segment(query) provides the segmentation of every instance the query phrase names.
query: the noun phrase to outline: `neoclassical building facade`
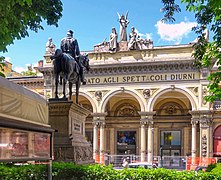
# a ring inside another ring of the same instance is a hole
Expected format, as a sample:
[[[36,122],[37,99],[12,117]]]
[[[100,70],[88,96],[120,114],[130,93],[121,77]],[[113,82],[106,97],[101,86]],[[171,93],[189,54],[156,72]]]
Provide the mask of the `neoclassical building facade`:
[[[93,155],[96,162],[103,162],[105,153],[112,155],[134,154],[140,156],[141,161],[145,161],[152,162],[154,156],[179,156],[206,157],[221,156],[221,122],[217,109],[203,99],[208,94],[207,89],[208,81],[206,79],[212,69],[200,69],[194,66],[194,60],[192,56],[193,49],[191,44],[182,45],[151,47],[143,49],[131,50],[122,50],[115,52],[103,51],[99,50],[88,52],[89,56],[91,69],[86,75],[87,84],[81,86],[80,91],[79,104],[92,112],[87,118],[85,126],[85,132],[87,140],[91,142],[93,146]],[[44,77],[44,94],[46,98],[54,98],[54,90],[53,67],[50,55],[46,53],[44,57],[44,62],[39,68]],[[62,90],[59,86],[60,92],[62,96]],[[71,98],[75,101],[75,95]]]

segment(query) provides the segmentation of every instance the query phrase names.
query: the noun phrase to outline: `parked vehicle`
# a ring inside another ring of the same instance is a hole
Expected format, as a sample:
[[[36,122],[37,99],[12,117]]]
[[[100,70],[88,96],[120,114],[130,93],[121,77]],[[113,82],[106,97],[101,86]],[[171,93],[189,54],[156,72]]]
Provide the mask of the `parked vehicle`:
[[[129,163],[128,166],[130,168],[137,168],[142,167],[146,169],[150,169],[157,168],[156,164],[151,164],[147,162],[138,162],[134,163]]]
[[[206,171],[207,167],[208,166],[197,166],[195,169],[196,172],[201,171]]]

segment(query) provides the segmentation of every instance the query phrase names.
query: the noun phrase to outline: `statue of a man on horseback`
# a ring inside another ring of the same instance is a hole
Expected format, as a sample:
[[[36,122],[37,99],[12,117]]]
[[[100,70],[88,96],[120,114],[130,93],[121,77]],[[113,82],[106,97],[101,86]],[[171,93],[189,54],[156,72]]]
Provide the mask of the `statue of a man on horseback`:
[[[66,84],[68,81],[69,85],[69,98],[71,101],[72,97],[72,85],[75,84],[76,86],[76,102],[78,105],[78,100],[79,90],[81,83],[86,84],[86,82],[84,79],[84,71],[89,71],[90,66],[89,65],[89,59],[87,54],[81,55],[80,52],[77,40],[73,38],[73,32],[69,30],[66,38],[62,39],[61,44],[61,49],[57,49],[52,57],[50,58],[53,59],[54,70],[55,86],[55,98],[59,98],[58,95],[58,83],[60,78],[60,84],[63,85],[63,99],[66,99]]]
[[[80,51],[78,43],[76,38],[73,37],[73,32],[72,30],[68,30],[67,35],[66,37],[61,40],[61,44],[60,47],[63,53],[65,53],[71,55],[75,60],[77,62],[80,69],[80,78],[83,85],[87,84],[86,83],[86,80],[84,78],[84,73],[83,66],[80,60]]]

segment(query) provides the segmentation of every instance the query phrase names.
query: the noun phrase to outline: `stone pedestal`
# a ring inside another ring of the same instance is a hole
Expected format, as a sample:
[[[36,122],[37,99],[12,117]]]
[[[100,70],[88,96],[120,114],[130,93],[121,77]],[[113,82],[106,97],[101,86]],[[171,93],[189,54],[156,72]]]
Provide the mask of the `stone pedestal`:
[[[119,42],[119,51],[128,51],[128,42],[126,41],[123,41]]]
[[[62,101],[49,101],[49,123],[54,130],[55,128],[54,139],[54,157],[55,161],[69,161],[73,162],[77,164],[86,164],[94,162],[93,157],[92,145],[87,142],[85,138],[85,119],[90,112],[82,107],[72,102]]]

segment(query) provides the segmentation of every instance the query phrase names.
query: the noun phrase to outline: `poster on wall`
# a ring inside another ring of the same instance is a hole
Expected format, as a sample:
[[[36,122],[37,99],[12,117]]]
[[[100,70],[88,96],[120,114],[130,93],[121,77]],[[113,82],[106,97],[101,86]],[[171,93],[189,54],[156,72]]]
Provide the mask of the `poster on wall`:
[[[21,159],[34,160],[39,158],[42,159],[50,159],[52,154],[51,153],[51,134],[49,133],[44,133],[28,131],[18,130],[6,128],[0,128],[0,160],[13,160],[13,161],[18,159],[21,160]]]
[[[35,133],[34,136],[34,153],[35,157],[50,157],[50,134],[39,133]]]
[[[27,132],[13,131],[11,134],[11,138],[10,142],[11,146],[11,156],[14,157],[27,157],[28,155],[28,134]]]

